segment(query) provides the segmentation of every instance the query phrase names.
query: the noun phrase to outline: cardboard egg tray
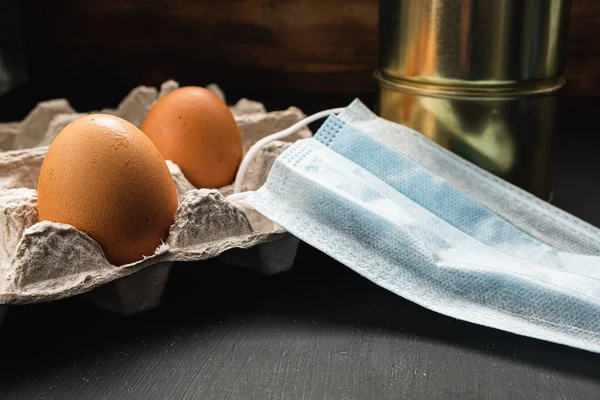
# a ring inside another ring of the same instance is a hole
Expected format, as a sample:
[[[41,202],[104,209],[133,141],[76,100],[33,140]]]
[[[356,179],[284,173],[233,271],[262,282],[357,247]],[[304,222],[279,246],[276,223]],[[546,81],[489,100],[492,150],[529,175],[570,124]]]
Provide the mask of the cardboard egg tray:
[[[153,255],[131,264],[116,267],[108,262],[98,243],[82,232],[69,225],[38,220],[36,187],[41,166],[49,144],[66,125],[85,113],[77,113],[64,98],[40,103],[22,122],[0,124],[0,324],[10,305],[50,301],[83,294],[97,306],[127,315],[151,309],[158,305],[174,262],[198,261],[218,257],[226,264],[255,269],[264,274],[274,274],[291,269],[299,241],[256,211],[248,210],[226,198],[232,191],[232,184],[218,189],[195,188],[185,177],[177,165],[170,161],[166,161],[176,186],[179,199],[179,207],[168,237]],[[281,111],[267,112],[261,103],[243,99],[230,107],[239,127],[245,151],[261,138],[286,128],[305,117],[301,111],[294,107]],[[147,112],[157,99],[180,86],[174,81],[167,81],[159,89],[142,86],[134,89],[117,108],[94,111],[116,115],[140,127]],[[273,142],[261,150],[253,160],[244,179],[243,190],[255,190],[263,184],[276,157],[295,140],[312,136],[310,130],[304,128],[286,140]],[[215,84],[207,87],[225,100],[224,95]]]

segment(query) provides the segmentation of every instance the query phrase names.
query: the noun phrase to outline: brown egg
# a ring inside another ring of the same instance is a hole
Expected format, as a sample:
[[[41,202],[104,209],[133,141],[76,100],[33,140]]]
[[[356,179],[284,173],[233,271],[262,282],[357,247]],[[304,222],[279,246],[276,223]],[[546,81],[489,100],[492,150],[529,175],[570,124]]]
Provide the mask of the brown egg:
[[[154,143],[165,159],[175,162],[189,181],[198,188],[218,188],[231,183],[241,162],[243,154],[242,142],[237,124],[227,105],[216,95],[207,89],[191,86],[177,89],[158,100],[146,116],[141,129]]]
[[[60,132],[50,146],[42,166],[38,183],[38,211],[40,220],[44,220],[68,224],[87,234],[99,243],[109,261],[115,265],[131,263],[153,254],[155,250],[167,236],[178,206],[178,201],[175,186],[164,159],[150,140],[136,127],[123,119],[110,115],[96,114],[81,117],[71,123]]]

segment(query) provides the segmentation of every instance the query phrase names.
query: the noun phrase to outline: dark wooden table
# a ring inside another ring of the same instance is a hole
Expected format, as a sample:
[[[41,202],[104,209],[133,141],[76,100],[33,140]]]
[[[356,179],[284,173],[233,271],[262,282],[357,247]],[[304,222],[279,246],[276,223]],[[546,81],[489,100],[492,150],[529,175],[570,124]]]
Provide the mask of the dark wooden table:
[[[302,243],[292,272],[266,278],[250,270],[232,268],[215,262],[180,264],[175,267],[159,309],[128,318],[92,307],[84,298],[13,308],[0,330],[0,396],[4,398],[85,399],[189,398],[208,399],[447,399],[600,399],[600,355],[514,335],[451,319],[419,307],[380,288],[311,247]],[[600,226],[600,181],[598,177],[600,162],[596,145],[598,102],[570,100],[563,104],[555,167],[555,204],[594,224]],[[254,95],[250,97],[265,100],[270,110],[296,104],[309,113],[325,107],[346,105],[352,97],[312,95]]]

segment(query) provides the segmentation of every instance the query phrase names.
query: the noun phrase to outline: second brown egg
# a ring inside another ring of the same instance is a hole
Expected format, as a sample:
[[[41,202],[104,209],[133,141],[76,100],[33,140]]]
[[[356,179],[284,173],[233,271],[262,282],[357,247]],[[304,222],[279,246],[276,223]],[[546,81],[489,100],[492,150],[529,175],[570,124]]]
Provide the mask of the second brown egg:
[[[177,164],[190,182],[198,188],[219,188],[232,182],[243,157],[243,148],[239,130],[233,115],[225,103],[214,93],[201,87],[189,86],[177,89],[158,100],[149,111],[142,125],[141,129],[154,143],[165,159],[170,160]]]

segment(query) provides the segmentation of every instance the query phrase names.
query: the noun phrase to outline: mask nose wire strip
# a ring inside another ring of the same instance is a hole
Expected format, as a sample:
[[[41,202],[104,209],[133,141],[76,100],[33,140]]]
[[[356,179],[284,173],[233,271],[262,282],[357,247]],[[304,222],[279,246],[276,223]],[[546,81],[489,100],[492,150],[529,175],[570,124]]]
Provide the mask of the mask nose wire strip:
[[[265,137],[260,140],[250,147],[250,148],[244,157],[237,172],[235,180],[233,193],[239,193],[241,190],[242,183],[249,165],[256,154],[262,147],[273,141],[282,139],[291,135],[300,129],[317,120],[330,115],[339,113],[345,109],[345,107],[341,107],[322,111],[314,114],[297,122],[288,128]]]

